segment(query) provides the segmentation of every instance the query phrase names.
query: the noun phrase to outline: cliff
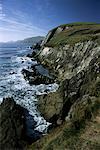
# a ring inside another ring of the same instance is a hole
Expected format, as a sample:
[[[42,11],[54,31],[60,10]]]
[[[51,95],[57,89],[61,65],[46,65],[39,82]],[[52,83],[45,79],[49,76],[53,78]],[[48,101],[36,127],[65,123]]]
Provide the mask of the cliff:
[[[39,97],[38,108],[43,116],[57,128],[52,129],[50,134],[35,144],[32,145],[31,149],[34,147],[40,149],[53,149],[51,150],[60,149],[86,149],[84,148],[91,149],[95,149],[100,148],[100,143],[98,139],[100,136],[100,128],[97,127],[100,125],[100,115],[99,111],[100,103],[100,24],[84,23],[76,23],[74,24],[70,24],[62,25],[50,31],[44,40],[41,45],[41,49],[35,57],[46,67],[55,78],[56,81],[59,85],[59,89],[54,93],[46,94]],[[91,134],[95,134],[95,130],[97,130],[96,139],[89,138],[88,131]],[[86,137],[87,133],[87,140],[82,136]],[[90,126],[90,130],[86,129]],[[97,122],[94,121],[95,117]],[[83,125],[85,129],[83,131]],[[93,127],[93,132],[91,131]],[[82,127],[82,132],[81,130]]]

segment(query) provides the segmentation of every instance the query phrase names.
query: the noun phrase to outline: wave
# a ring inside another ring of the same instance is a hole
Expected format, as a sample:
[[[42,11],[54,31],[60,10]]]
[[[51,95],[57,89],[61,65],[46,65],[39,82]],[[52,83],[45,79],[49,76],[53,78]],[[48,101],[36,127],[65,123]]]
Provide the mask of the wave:
[[[12,64],[12,68],[5,76],[1,76],[0,79],[0,102],[2,102],[3,97],[13,97],[17,104],[18,104],[25,108],[29,111],[29,114],[33,116],[35,121],[37,122],[35,130],[37,130],[40,132],[46,133],[47,131],[47,129],[50,124],[49,122],[48,122],[42,117],[37,108],[37,95],[47,94],[46,93],[45,91],[48,91],[48,93],[53,92],[54,92],[58,89],[58,85],[56,83],[47,85],[43,84],[37,85],[32,85],[34,86],[29,85],[29,82],[24,79],[22,74],[21,72],[24,67],[24,69],[28,68],[30,71],[31,65],[37,64],[37,61],[32,61],[31,58],[26,57],[20,57],[14,56],[11,58]]]

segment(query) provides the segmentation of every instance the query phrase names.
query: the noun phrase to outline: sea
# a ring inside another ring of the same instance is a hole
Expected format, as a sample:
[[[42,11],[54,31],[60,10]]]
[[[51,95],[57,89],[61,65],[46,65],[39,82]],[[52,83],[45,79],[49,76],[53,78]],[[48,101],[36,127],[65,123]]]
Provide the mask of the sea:
[[[24,78],[21,72],[23,68],[24,69],[27,69],[31,71],[31,65],[36,65],[37,63],[37,61],[27,57],[27,53],[28,54],[32,53],[32,50],[25,47],[24,46],[20,48],[16,47],[4,47],[0,46],[0,103],[2,103],[3,99],[4,98],[9,97],[13,97],[17,104],[18,104],[25,108],[29,113],[32,117],[31,116],[31,120],[28,118],[26,119],[30,121],[31,121],[30,125],[31,123],[32,125],[32,118],[36,123],[34,129],[36,131],[42,132],[43,134],[47,133],[48,127],[51,123],[47,122],[41,115],[37,108],[37,95],[47,94],[44,92],[47,91],[49,92],[47,93],[54,92],[58,89],[58,85],[56,83],[45,85],[46,84],[34,85],[30,85],[28,81],[24,79]],[[27,129],[30,130],[32,136],[32,132],[34,133],[33,129],[31,127],[28,127],[32,129]]]

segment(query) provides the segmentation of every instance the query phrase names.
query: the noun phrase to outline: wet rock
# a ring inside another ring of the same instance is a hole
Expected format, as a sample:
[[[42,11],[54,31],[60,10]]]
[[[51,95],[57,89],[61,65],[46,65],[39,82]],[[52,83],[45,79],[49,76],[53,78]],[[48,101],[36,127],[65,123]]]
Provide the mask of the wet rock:
[[[36,74],[34,71],[30,72],[30,71],[26,69],[22,69],[22,73],[24,76],[24,78],[29,80],[30,76],[35,76]]]
[[[35,57],[38,52],[38,50],[32,50],[34,51],[30,54],[27,54],[27,57],[31,58],[35,58]]]
[[[35,128],[37,123],[35,122],[37,121],[35,121],[33,116],[29,114],[28,110],[24,109],[25,117],[25,138],[24,139],[29,143],[27,144],[31,144],[31,143],[36,141],[41,138],[43,133],[33,129]]]
[[[15,74],[15,72],[13,71],[11,71],[10,74],[11,75]]]
[[[40,73],[39,72],[34,65],[33,67],[32,65],[32,71],[26,70],[28,69],[24,69],[22,70],[22,74],[23,74],[25,79],[28,80],[30,85],[36,85],[43,84],[47,84],[54,83],[54,79],[49,77],[45,75],[43,75]]]
[[[40,42],[33,45],[32,48],[33,50],[37,50],[35,49],[40,50],[41,46],[41,42],[43,41],[40,41]]]

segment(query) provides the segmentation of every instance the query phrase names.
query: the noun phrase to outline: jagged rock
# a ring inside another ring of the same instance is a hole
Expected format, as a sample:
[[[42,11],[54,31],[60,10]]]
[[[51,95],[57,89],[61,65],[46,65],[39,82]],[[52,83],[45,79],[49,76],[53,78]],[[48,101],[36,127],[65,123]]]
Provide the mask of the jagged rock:
[[[59,90],[55,93],[51,93],[47,95],[43,95],[39,97],[39,109],[46,119],[51,120],[53,121],[51,122],[55,122],[60,118],[64,120],[70,110],[71,106],[80,98],[87,94],[90,96],[100,97],[100,46],[99,41],[100,37],[92,38],[94,32],[94,37],[97,36],[98,32],[100,32],[100,30],[98,31],[99,26],[98,25],[97,30],[92,25],[87,29],[85,26],[81,28],[76,28],[75,26],[75,31],[73,26],[69,26],[71,27],[65,29],[65,26],[63,26],[63,30],[59,29],[59,27],[49,32],[49,33],[46,38],[44,43],[45,43],[42,48],[38,54],[38,58],[42,64],[46,66],[55,76],[56,80],[60,82]],[[70,40],[73,40],[74,44],[70,43],[73,41],[68,41],[69,43],[67,44],[67,40],[63,35],[67,29],[69,33],[66,32],[66,36],[69,38],[74,35],[76,38],[74,42],[73,38]],[[86,38],[86,40],[82,41],[81,37],[84,32],[84,38]],[[59,41],[55,40],[60,40],[60,36],[62,37],[61,40],[61,44],[59,44]],[[54,44],[55,43],[54,47],[50,46],[50,42]],[[80,37],[80,42],[77,42],[77,35],[79,39]],[[90,37],[85,36],[86,32]],[[58,30],[59,31],[58,36],[56,32],[56,31]],[[59,105],[59,98],[60,97],[61,102]],[[58,42],[58,45],[56,45],[57,43]],[[96,31],[91,31],[94,30]],[[57,96],[60,95],[62,96]]]
[[[36,66],[32,66],[32,71],[26,70],[28,69],[24,69],[22,70],[22,74],[23,74],[25,79],[29,81],[29,84],[33,85],[46,84],[54,83],[54,79],[49,77],[49,76],[44,75],[40,74],[36,68],[34,67]]]
[[[24,123],[25,125],[24,119],[24,115],[23,108],[15,103],[13,99],[14,98],[5,98],[7,99],[3,99],[3,101],[1,105],[0,106],[0,148],[3,150],[10,149],[8,150],[13,149],[14,150],[19,149],[23,150],[21,149],[26,149],[26,145],[28,143],[23,140],[24,138],[24,132],[25,134],[24,127]]]
[[[79,43],[75,44],[73,47],[68,45],[61,46],[60,48],[48,48],[48,50],[47,51],[47,47],[43,47],[45,48],[41,50],[38,57],[42,63],[52,70],[58,78],[59,80],[70,79],[77,74],[83,70],[84,70],[88,67],[91,60],[98,56],[100,52],[100,48],[96,43],[92,41],[87,41],[89,42]]]

